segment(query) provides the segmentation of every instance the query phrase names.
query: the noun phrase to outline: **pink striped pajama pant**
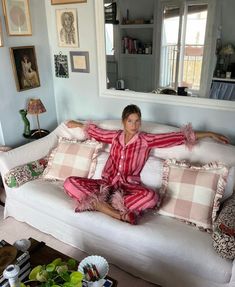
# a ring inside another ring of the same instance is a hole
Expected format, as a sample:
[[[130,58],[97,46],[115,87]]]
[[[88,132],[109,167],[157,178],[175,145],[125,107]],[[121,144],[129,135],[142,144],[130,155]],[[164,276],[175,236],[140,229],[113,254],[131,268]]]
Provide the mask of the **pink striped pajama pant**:
[[[113,186],[108,185],[106,181],[101,179],[90,179],[73,176],[66,178],[64,184],[64,188],[66,193],[71,197],[77,200],[79,204],[75,211],[93,210],[93,206],[94,200],[102,201],[106,201],[110,203],[114,208],[121,211],[125,211],[129,210],[139,213],[147,209],[154,208],[159,200],[158,194],[153,190],[141,185],[137,185],[122,183],[117,183]]]

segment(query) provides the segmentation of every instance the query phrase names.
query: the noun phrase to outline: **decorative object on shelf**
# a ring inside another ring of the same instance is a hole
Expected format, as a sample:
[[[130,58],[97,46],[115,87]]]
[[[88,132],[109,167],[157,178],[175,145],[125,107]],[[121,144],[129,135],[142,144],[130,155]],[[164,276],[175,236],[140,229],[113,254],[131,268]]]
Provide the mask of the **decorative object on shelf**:
[[[118,22],[120,21],[116,20],[117,14],[117,6],[116,2],[111,2],[113,3],[105,4],[104,5],[105,19],[105,23],[108,24],[112,24],[116,25],[120,23]]]
[[[83,274],[77,270],[77,261],[73,259],[69,259],[69,260],[64,262],[61,258],[57,258],[50,263],[46,265],[39,265],[33,268],[29,275],[29,280],[22,283],[21,287],[31,286],[35,286],[34,283],[36,283],[38,287],[47,286],[47,287],[54,286],[60,287],[61,286],[65,286],[82,287]]]
[[[71,66],[72,72],[77,72],[88,73],[90,72],[89,63],[89,54],[88,52],[78,51],[71,51],[70,54]]]
[[[80,263],[78,267],[78,271],[80,271],[83,275],[84,273],[84,280],[87,284],[88,287],[102,287],[105,282],[105,278],[107,275],[109,271],[109,265],[107,261],[104,257],[96,255],[92,255],[83,259]]]
[[[2,30],[1,17],[0,19],[0,47],[3,47],[3,41]]]
[[[235,49],[233,45],[229,43],[229,44],[224,45],[221,49],[219,54],[221,55],[224,60],[224,71],[227,72],[230,67],[231,61],[231,56],[235,53]]]
[[[56,12],[56,21],[57,29],[58,45],[61,47],[71,47],[69,48],[79,47],[78,27],[77,16],[77,10],[75,9],[57,9]]]
[[[18,112],[21,114],[22,119],[24,123],[24,131],[23,135],[26,136],[26,137],[31,135],[30,124],[30,123],[27,117],[27,110],[22,109]]]
[[[16,247],[16,249],[21,251],[23,252],[27,251],[30,247],[31,245],[31,241],[28,239],[18,239],[20,240],[16,240],[13,244],[14,247]]]
[[[81,3],[85,3],[88,1],[86,0],[51,0],[51,5],[57,5],[66,4]]]
[[[38,134],[40,138],[41,137],[44,135],[46,135],[50,132],[41,129],[40,127],[38,115],[42,113],[46,112],[46,110],[43,104],[40,99],[30,99],[28,103],[27,110],[28,114],[36,115],[37,121],[38,129],[31,133],[31,137],[32,137]]]
[[[60,55],[54,55],[55,71],[55,73],[56,77],[67,78],[69,78],[68,66],[68,62],[67,55],[62,55],[61,51],[59,54]]]
[[[28,36],[32,35],[31,21],[30,16],[29,4],[29,0],[2,0],[3,11],[5,19],[6,27],[8,34],[12,36]]]
[[[24,46],[22,47],[14,47],[10,48],[10,52],[14,75],[16,83],[17,91],[21,91],[38,87],[40,86],[40,83],[38,70],[36,57],[35,48],[34,46]]]

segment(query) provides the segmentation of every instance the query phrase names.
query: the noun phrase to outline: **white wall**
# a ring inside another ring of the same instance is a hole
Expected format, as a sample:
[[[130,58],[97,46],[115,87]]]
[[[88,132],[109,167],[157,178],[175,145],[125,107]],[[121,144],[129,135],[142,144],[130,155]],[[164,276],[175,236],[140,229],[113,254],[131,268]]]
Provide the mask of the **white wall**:
[[[27,141],[22,137],[23,129],[23,123],[19,114],[19,109],[25,109],[27,100],[32,97],[40,97],[48,111],[40,116],[41,128],[52,130],[56,126],[58,117],[58,122],[71,118],[90,119],[96,119],[119,118],[124,106],[130,103],[130,101],[102,98],[98,96],[98,78],[99,68],[97,65],[95,23],[94,5],[93,0],[87,0],[87,3],[75,4],[67,5],[71,8],[75,7],[77,10],[79,27],[80,47],[76,49],[59,48],[57,44],[55,14],[55,9],[59,9],[66,8],[66,5],[51,5],[51,0],[30,0],[31,16],[33,32],[33,36],[23,37],[7,36],[2,13],[2,8],[0,4],[0,15],[3,28],[4,47],[0,49],[0,62],[2,67],[0,77],[0,125],[2,128],[2,133],[0,137],[0,144],[4,144],[12,146],[16,146]],[[187,122],[192,122],[196,129],[208,130],[212,130],[223,133],[230,137],[235,144],[235,132],[234,127],[235,117],[235,113],[223,111],[194,108],[138,102],[133,100],[132,102],[140,106],[143,114],[143,119],[178,125],[181,125]],[[41,86],[27,91],[17,92],[9,53],[9,47],[22,46],[35,45],[40,78]],[[72,73],[69,60],[69,79],[57,78],[54,75],[54,64],[53,55],[61,52],[69,56],[70,50],[77,51],[88,51],[90,58],[90,73],[86,74],[82,73]],[[31,129],[36,128],[36,119],[32,116],[28,116],[31,123]],[[227,0],[231,4],[234,0]],[[232,9],[228,5],[227,9]]]
[[[32,26],[32,36],[8,36],[6,32],[5,22],[3,16],[2,5],[0,5],[0,15],[3,33],[4,47],[0,47],[0,61],[1,65],[0,82],[0,121],[2,132],[0,138],[0,144],[5,144],[14,147],[28,141],[22,136],[24,129],[24,125],[18,110],[26,108],[26,104],[29,98],[40,98],[44,104],[48,112],[39,115],[39,117],[41,128],[52,130],[56,126],[57,122],[53,86],[51,65],[50,64],[50,59],[48,37],[46,22],[45,9],[44,1],[30,0],[30,6]],[[34,45],[35,47],[41,85],[40,87],[25,91],[17,92],[10,57],[9,48],[19,46],[31,46]],[[31,129],[37,128],[36,117],[28,115],[28,118],[31,124]]]
[[[63,5],[50,5],[50,0],[45,0],[47,12],[48,29],[51,49],[52,54],[61,51],[69,56],[69,50],[84,51],[88,51],[90,58],[90,74],[72,73],[70,68],[70,75],[69,79],[54,78],[55,95],[57,107],[58,121],[60,122],[69,118],[92,119],[120,118],[122,110],[131,101],[123,101],[115,99],[100,98],[98,94],[98,79],[99,67],[97,67],[95,24],[94,0],[87,0],[87,3],[75,4],[68,5],[71,8],[77,8],[79,28],[80,43],[80,47],[76,49],[60,49],[57,44],[55,21],[55,9],[67,8]],[[195,129],[204,130],[211,130],[223,133],[231,138],[235,143],[235,132],[234,128],[235,116],[235,112],[229,112],[216,110],[195,108],[184,107],[169,105],[161,105],[150,103],[144,103],[133,100],[132,102],[140,106],[143,114],[143,119],[155,121],[162,123],[168,123],[176,125],[181,125],[191,121]]]

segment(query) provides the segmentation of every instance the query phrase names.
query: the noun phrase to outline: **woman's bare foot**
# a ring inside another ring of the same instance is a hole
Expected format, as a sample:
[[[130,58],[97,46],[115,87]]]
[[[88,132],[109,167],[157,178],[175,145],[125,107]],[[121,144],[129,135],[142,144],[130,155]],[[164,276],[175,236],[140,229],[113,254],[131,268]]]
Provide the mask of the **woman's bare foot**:
[[[133,212],[129,211],[122,213],[121,213],[117,210],[112,207],[112,206],[105,202],[96,202],[95,206],[94,204],[94,209],[101,212],[106,214],[112,217],[131,224],[136,224],[136,220],[137,218],[136,214]]]

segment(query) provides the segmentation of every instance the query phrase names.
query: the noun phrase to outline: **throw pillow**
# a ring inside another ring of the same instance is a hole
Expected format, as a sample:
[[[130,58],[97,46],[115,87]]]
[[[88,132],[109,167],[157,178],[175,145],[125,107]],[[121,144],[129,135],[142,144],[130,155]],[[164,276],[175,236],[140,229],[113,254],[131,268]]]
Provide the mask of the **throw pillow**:
[[[48,160],[47,156],[38,160],[19,166],[15,167],[5,174],[4,179],[5,182],[7,186],[11,188],[16,187],[18,187],[27,182],[39,178],[42,174],[47,165],[48,161]]]
[[[212,229],[212,223],[215,219],[225,187],[228,174],[228,168],[221,163],[214,162],[201,166],[191,165],[190,163],[168,159],[164,162],[163,179],[163,185],[161,189],[161,195],[163,195],[163,201],[159,212],[160,214],[178,218],[195,225],[208,231]]]
[[[50,154],[47,168],[44,171],[43,176],[45,179],[60,180],[65,180],[67,177],[72,176],[87,177],[89,178],[93,176],[95,169],[98,153],[102,148],[102,144],[94,140],[88,140],[84,141],[72,140],[64,138],[59,138],[58,144],[56,148]]]
[[[222,257],[227,259],[231,259],[231,260],[235,259],[235,192],[232,197],[231,197],[225,201],[219,214],[214,224],[213,229],[212,237],[213,241],[213,246],[218,254]]]

